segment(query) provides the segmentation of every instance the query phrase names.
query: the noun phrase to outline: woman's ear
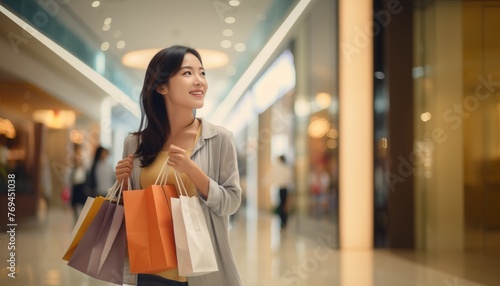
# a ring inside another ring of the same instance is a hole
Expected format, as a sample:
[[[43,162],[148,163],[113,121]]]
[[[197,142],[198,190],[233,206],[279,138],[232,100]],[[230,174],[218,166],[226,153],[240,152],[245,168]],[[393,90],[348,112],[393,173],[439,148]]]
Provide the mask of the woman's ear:
[[[166,95],[168,90],[167,89],[167,88],[165,84],[160,84],[162,85],[159,85],[156,89],[157,92],[163,95]]]

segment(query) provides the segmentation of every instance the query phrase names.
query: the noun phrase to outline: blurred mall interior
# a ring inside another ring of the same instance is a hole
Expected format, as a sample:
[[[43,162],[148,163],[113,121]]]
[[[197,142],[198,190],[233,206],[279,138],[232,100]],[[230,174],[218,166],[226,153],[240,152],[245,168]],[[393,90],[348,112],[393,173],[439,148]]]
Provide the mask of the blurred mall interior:
[[[344,286],[439,285],[451,286],[500,285],[500,69],[500,1],[418,0],[147,0],[0,0],[0,223],[0,285],[108,285],[72,269],[61,259],[75,223],[69,201],[71,186],[68,176],[78,155],[89,168],[98,145],[110,149],[109,163],[114,166],[122,157],[124,137],[140,128],[139,96],[150,51],[181,43],[201,50],[210,84],[204,108],[196,111],[197,116],[230,129],[235,137],[243,197],[242,205],[231,221],[231,242],[245,285],[340,285]],[[273,163],[283,154],[294,175],[288,192],[289,222],[282,230],[275,209],[279,202],[278,190],[273,183]],[[9,219],[8,213],[15,210],[16,278],[9,277]],[[7,181],[15,174],[15,200],[10,199]],[[142,60],[134,62],[133,53],[142,50]]]

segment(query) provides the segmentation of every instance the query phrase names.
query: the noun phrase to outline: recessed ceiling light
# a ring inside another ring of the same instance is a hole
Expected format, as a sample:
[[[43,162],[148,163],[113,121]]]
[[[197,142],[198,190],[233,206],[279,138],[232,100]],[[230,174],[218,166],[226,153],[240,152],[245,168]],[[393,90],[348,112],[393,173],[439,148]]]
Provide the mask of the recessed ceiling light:
[[[121,40],[117,42],[116,47],[119,49],[123,49],[125,47],[126,43],[125,41]]]
[[[160,49],[144,49],[142,50],[138,50],[126,53],[122,59],[122,63],[126,66],[145,70],[147,67],[150,61],[154,56]],[[219,51],[215,50],[201,49],[196,49],[200,54],[202,58],[204,67],[208,70],[221,67],[227,64],[229,60],[229,58],[226,53]]]
[[[93,1],[91,5],[91,6],[95,8],[100,6],[100,1]]]
[[[234,47],[236,51],[241,52],[245,51],[246,50],[246,46],[242,43],[238,43],[234,45],[236,46]]]
[[[105,19],[104,22],[105,25],[110,25],[112,21],[113,20],[109,17]]]
[[[230,24],[234,23],[236,20],[234,17],[226,17],[225,19],[225,23]]]
[[[232,29],[227,29],[223,30],[223,35],[227,37],[229,37],[233,35],[234,33]]]
[[[102,51],[106,51],[108,50],[110,46],[108,42],[103,42],[101,45],[101,49]]]
[[[232,45],[231,41],[229,40],[222,40],[220,44],[222,48],[230,48]]]
[[[102,28],[103,31],[108,31],[110,29],[110,25],[103,25]]]
[[[229,5],[233,6],[234,7],[235,7],[240,5],[240,1],[236,0],[231,0],[230,2],[229,0]]]

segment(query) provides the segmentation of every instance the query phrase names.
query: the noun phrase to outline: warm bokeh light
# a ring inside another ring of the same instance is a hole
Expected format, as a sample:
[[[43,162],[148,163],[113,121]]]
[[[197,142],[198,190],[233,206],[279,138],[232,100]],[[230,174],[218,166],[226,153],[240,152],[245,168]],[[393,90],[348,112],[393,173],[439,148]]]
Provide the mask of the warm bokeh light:
[[[143,49],[129,52],[124,55],[122,59],[122,62],[125,66],[145,70],[150,61],[153,57],[161,49]],[[228,55],[223,52],[215,50],[203,49],[196,49],[200,54],[202,58],[205,69],[213,69],[218,68],[224,66],[228,63],[229,59]]]
[[[308,133],[312,138],[316,138],[318,139],[324,137],[330,129],[330,124],[328,120],[324,118],[317,117],[313,117],[309,125],[308,129]]]
[[[84,140],[84,132],[80,130],[72,130],[70,133],[70,141],[73,143],[78,144],[82,144]]]
[[[45,124],[49,128],[61,129],[66,128],[73,126],[75,122],[76,116],[75,112],[71,110],[35,110],[33,114],[33,121]]]
[[[332,129],[329,130],[327,134],[327,136],[333,139],[337,139],[338,137],[338,132],[337,130],[332,128]]]
[[[317,104],[320,109],[325,109],[329,107],[331,103],[331,96],[330,94],[325,92],[321,92],[316,94],[315,99]]]
[[[10,120],[6,119],[0,118],[0,135],[4,135],[6,137],[10,139],[12,139],[16,137],[16,131],[13,125]]]
[[[425,122],[429,121],[432,117],[430,112],[426,112],[422,113],[420,117],[421,121]]]
[[[299,99],[301,98],[297,99],[294,105],[294,110],[296,115],[300,117],[306,117],[310,112],[310,105],[308,101],[304,99]]]

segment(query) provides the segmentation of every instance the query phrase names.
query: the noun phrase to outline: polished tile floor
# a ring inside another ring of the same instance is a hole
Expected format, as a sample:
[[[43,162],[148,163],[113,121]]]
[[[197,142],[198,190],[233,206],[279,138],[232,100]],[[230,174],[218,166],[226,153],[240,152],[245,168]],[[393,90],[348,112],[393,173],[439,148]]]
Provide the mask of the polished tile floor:
[[[232,223],[231,236],[234,251],[245,285],[302,285],[383,286],[461,286],[500,285],[500,257],[474,253],[422,253],[406,251],[395,252],[383,250],[350,252],[333,249],[328,245],[335,245],[335,236],[319,231],[315,234],[299,235],[298,227],[307,223],[292,217],[289,226],[285,231],[280,231],[277,218],[270,215],[242,210]],[[42,286],[47,285],[90,286],[113,285],[90,278],[67,266],[61,258],[65,250],[73,225],[73,220],[70,210],[61,208],[53,208],[46,211],[41,211],[38,217],[20,222],[16,231],[16,279],[7,277],[8,271],[6,267],[8,258],[7,249],[9,237],[4,230],[0,235],[1,254],[0,285]]]

